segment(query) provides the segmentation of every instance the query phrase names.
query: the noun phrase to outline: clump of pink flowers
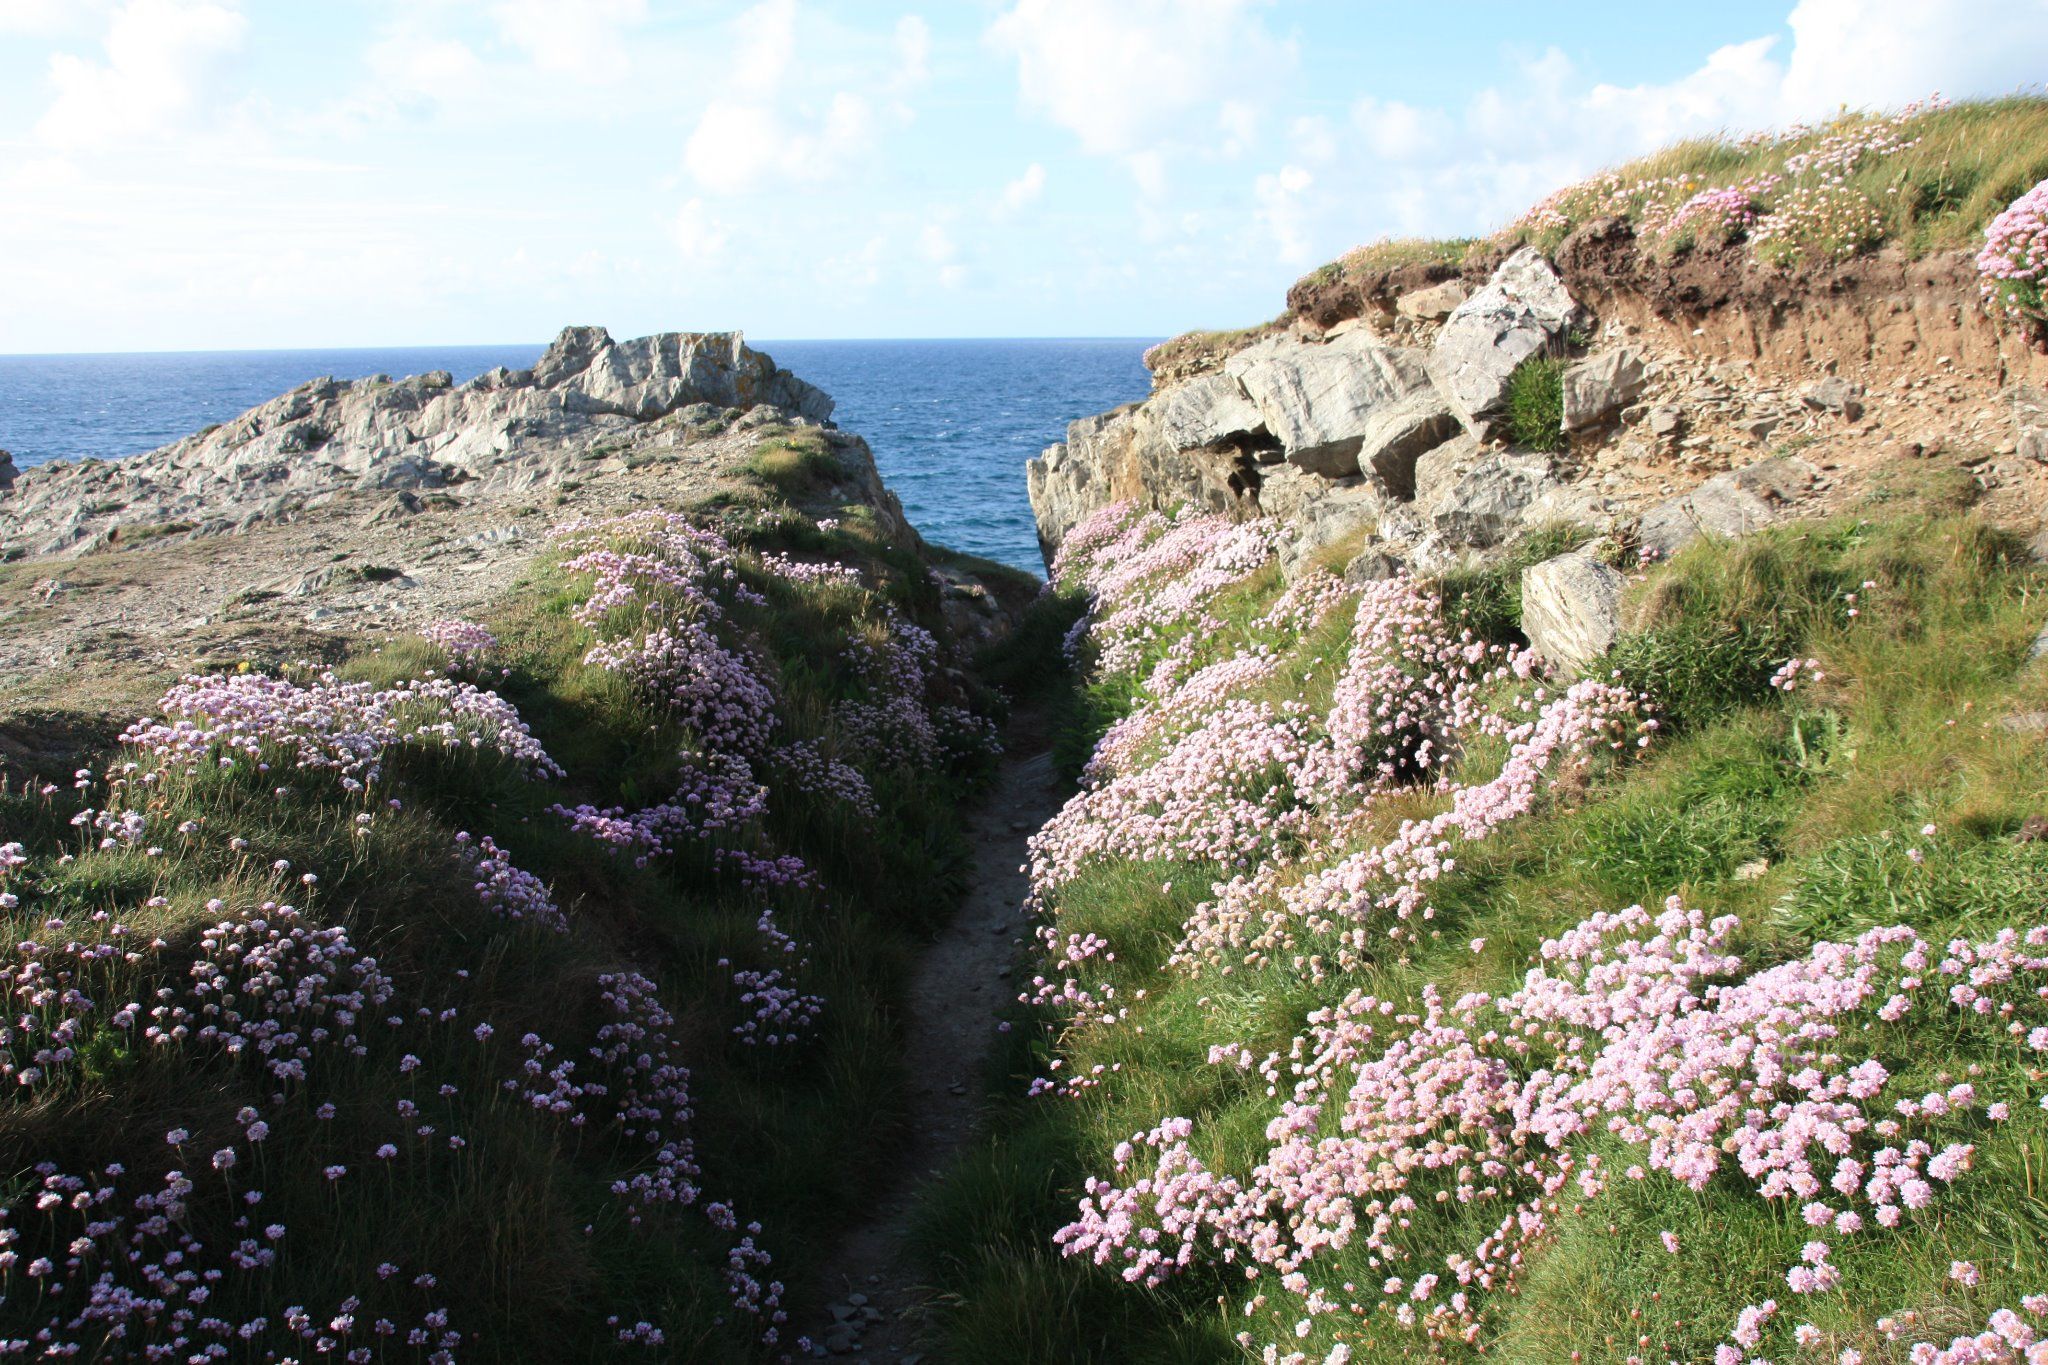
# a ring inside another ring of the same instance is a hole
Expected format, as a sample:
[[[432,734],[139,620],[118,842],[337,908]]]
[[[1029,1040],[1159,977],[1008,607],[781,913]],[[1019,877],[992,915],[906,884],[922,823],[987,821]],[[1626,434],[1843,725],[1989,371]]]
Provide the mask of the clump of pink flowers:
[[[1985,230],[1985,242],[1975,259],[1986,303],[2013,317],[2039,321],[2048,320],[2048,303],[2044,303],[2044,284],[2048,284],[2048,179],[2029,189],[1993,219]]]
[[[483,626],[457,618],[442,618],[430,623],[419,632],[427,642],[442,649],[457,669],[473,667],[498,649],[499,642],[496,636]]]

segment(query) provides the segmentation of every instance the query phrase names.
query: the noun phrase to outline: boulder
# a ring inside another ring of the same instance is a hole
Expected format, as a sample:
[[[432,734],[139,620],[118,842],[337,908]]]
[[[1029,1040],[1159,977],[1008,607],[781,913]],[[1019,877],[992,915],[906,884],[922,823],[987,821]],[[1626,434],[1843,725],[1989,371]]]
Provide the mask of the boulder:
[[[1375,475],[1392,495],[1405,501],[1415,497],[1415,464],[1422,455],[1461,434],[1462,428],[1456,416],[1434,389],[1424,389],[1369,416],[1355,457],[1358,470]]]
[[[1563,375],[1563,429],[1569,432],[1585,431],[1605,424],[1641,396],[1647,381],[1647,372],[1641,360],[1629,348],[1619,347],[1597,354],[1569,367]]]
[[[1704,533],[1734,539],[1778,520],[1788,507],[1813,488],[1819,472],[1806,461],[1781,455],[1714,478],[1688,493],[1656,505],[1640,519],[1635,536],[1642,547],[1661,555],[1670,555]]]
[[[1863,413],[1862,388],[1838,376],[1830,376],[1803,389],[1801,394],[1802,400],[1807,406],[1816,410],[1837,413],[1852,422],[1859,420]]]
[[[4,449],[0,449],[0,491],[4,491],[10,488],[14,482],[19,472],[14,463],[11,453]]]
[[[1526,521],[1529,510],[1557,485],[1548,456],[1527,452],[1487,452],[1442,481],[1422,509],[1429,531],[1448,548],[1486,549],[1501,544]]]
[[[1178,450],[1213,446],[1233,438],[1242,438],[1263,430],[1263,418],[1235,379],[1223,374],[1207,374],[1180,385],[1154,400],[1162,433],[1168,443]]]
[[[1420,351],[1387,346],[1362,333],[1352,333],[1327,343],[1308,343],[1289,337],[1272,337],[1229,357],[1224,372],[1238,382],[1291,464],[1328,477],[1347,477],[1359,473],[1359,451],[1374,416],[1429,387],[1428,372]]]
[[[1560,670],[1579,671],[1607,654],[1620,634],[1620,605],[1625,582],[1623,575],[1597,558],[1591,549],[1581,549],[1524,569],[1521,580],[1522,612],[1521,628],[1534,650],[1547,662]]]
[[[1487,419],[1498,412],[1504,401],[1510,377],[1522,363],[1551,347],[1567,330],[1585,319],[1550,263],[1534,247],[1523,247],[1505,260],[1484,287],[1460,304],[1447,318],[1436,339],[1430,363],[1433,379],[1463,422],[1483,435]]]
[[[1455,278],[1437,284],[1409,291],[1396,298],[1395,311],[1402,316],[1425,321],[1442,321],[1468,299],[1472,291],[1463,281]]]
[[[1393,577],[1402,570],[1401,563],[1378,542],[1369,545],[1347,564],[1343,577],[1345,582],[1359,586]]]

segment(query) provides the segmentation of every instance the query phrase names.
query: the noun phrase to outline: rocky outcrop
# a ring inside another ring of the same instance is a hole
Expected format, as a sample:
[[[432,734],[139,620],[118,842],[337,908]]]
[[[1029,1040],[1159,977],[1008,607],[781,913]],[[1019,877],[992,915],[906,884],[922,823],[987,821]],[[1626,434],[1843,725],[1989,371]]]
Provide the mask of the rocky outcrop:
[[[1317,550],[1362,533],[1389,541],[1393,554],[1424,537],[1438,558],[1497,544],[1551,484],[1548,459],[1510,455],[1473,469],[1512,371],[1527,357],[1558,344],[1584,317],[1540,253],[1516,252],[1476,293],[1454,279],[1423,285],[1389,314],[1438,327],[1432,346],[1401,344],[1354,323],[1320,337],[1289,333],[1259,336],[1225,359],[1220,369],[1167,386],[1145,402],[1071,424],[1067,439],[1030,463],[1026,478],[1048,562],[1069,527],[1108,502],[1134,500],[1162,509],[1185,506],[1291,518],[1336,498],[1287,541],[1289,569],[1315,558]],[[1455,459],[1473,482],[1441,503],[1423,493],[1419,465]],[[1610,406],[1641,380],[1641,365],[1629,359],[1606,374],[1606,390],[1589,401]]]
[[[1328,478],[1346,478],[1360,472],[1360,452],[1369,433],[1391,436],[1387,425],[1402,426],[1394,411],[1429,390],[1429,377],[1421,354],[1384,345],[1355,332],[1327,344],[1308,344],[1294,338],[1273,338],[1243,350],[1225,362],[1225,376],[1235,380],[1262,420],[1264,430],[1292,465]]]
[[[1510,378],[1523,363],[1559,344],[1567,330],[1581,323],[1585,316],[1543,254],[1525,246],[1503,262],[1486,285],[1450,313],[1437,337],[1431,362],[1436,385],[1464,422],[1483,437],[1490,419],[1503,408]]]
[[[349,494],[416,495],[418,491],[461,487],[463,496],[515,498],[576,482],[607,461],[658,459],[703,433],[744,425],[827,423],[833,407],[828,395],[779,368],[735,333],[668,333],[618,343],[598,327],[566,328],[530,371],[494,370],[458,386],[445,371],[399,379],[314,380],[225,424],[153,452],[121,461],[52,462],[0,481],[0,552],[35,555],[76,554],[139,532],[220,533],[283,517]],[[863,446],[848,442],[847,475],[886,514],[893,507]]]

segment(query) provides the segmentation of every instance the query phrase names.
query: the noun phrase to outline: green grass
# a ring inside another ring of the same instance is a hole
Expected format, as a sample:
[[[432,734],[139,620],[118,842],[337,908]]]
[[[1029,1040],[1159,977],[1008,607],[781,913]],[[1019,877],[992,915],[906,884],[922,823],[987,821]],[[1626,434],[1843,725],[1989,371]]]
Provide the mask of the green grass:
[[[1857,249],[1893,244],[1914,258],[1939,251],[1975,249],[1989,220],[2048,174],[2048,97],[2023,93],[2000,99],[1974,100],[1920,113],[1906,121],[1899,136],[1913,144],[1895,153],[1865,157],[1842,182],[1875,216],[1875,230]],[[1361,246],[1305,276],[1295,288],[1329,286],[1345,280],[1366,288],[1393,269],[1422,262],[1460,268],[1478,248],[1531,242],[1549,251],[1584,223],[1613,212],[1639,223],[1651,209],[1670,209],[1700,190],[1735,185],[1786,171],[1788,159],[1813,151],[1827,138],[1850,134],[1884,116],[1881,112],[1848,111],[1830,122],[1779,140],[1748,142],[1731,135],[1689,139],[1600,173],[1576,187],[1562,187],[1544,221],[1519,221],[1489,239],[1398,239]],[[1817,240],[1774,249],[1773,258],[1798,267],[1823,243]],[[1650,250],[1667,254],[1695,244],[1692,234],[1682,233],[1670,241],[1646,241]],[[1619,198],[1597,187],[1603,182],[1624,189]]]
[[[304,1303],[324,1319],[346,1295],[364,1296],[364,1316],[446,1306],[470,1360],[575,1360],[614,1358],[612,1316],[661,1325],[671,1359],[751,1359],[765,1354],[726,1300],[723,1258],[733,1242],[694,1208],[631,1225],[611,1185],[647,1166],[646,1148],[537,1117],[498,1088],[518,1050],[486,1051],[468,1030],[487,1018],[505,1043],[532,1029],[571,1059],[584,1058],[601,1023],[596,977],[632,966],[660,983],[691,1073],[692,1131],[706,1195],[761,1223],[774,1277],[800,1287],[900,1145],[906,1088],[897,1036],[909,966],[963,893],[968,862],[959,813],[986,773],[974,763],[927,771],[884,760],[866,765],[879,811],[871,824],[774,773],[766,840],[816,870],[826,890],[777,896],[778,922],[805,946],[804,986],[829,1002],[815,1033],[787,1054],[740,1045],[729,1030],[744,1013],[727,964],[760,960],[759,901],[694,852],[643,868],[570,831],[547,809],[557,803],[638,806],[669,795],[689,732],[612,673],[582,665],[591,634],[570,616],[587,585],[543,559],[482,618],[502,643],[491,677],[569,776],[531,782],[499,759],[435,746],[394,751],[372,802],[345,794],[323,774],[207,772],[161,779],[148,793],[151,836],[163,852],[96,849],[73,828],[68,766],[53,793],[0,787],[0,832],[27,845],[35,893],[0,921],[18,943],[55,917],[87,935],[101,911],[166,948],[106,971],[105,994],[134,1000],[183,974],[220,899],[235,907],[288,898],[317,924],[340,926],[399,983],[402,1000],[459,1010],[453,1022],[404,1034],[422,1075],[457,1085],[445,1096],[400,1069],[400,1044],[373,1027],[362,1059],[322,1055],[281,1105],[258,1070],[206,1052],[151,1049],[112,1029],[79,1040],[79,1062],[57,1086],[0,1106],[0,1173],[15,1193],[35,1161],[78,1172],[119,1160],[133,1173],[130,1194],[238,1139],[237,1108],[260,1105],[273,1133],[237,1172],[264,1191],[262,1214],[291,1230],[260,1295],[231,1276],[214,1301],[225,1317]],[[944,631],[923,559],[855,527],[812,546],[861,569],[862,584],[796,585],[741,562],[759,602],[734,598],[729,618],[781,695],[779,740],[810,738],[834,748],[833,704],[865,692],[844,658],[848,633],[878,631],[888,609]],[[567,937],[516,926],[485,911],[451,848],[456,831],[490,836],[551,889],[575,928]],[[440,650],[409,636],[363,641],[338,667],[343,679],[384,685],[446,667]],[[240,1238],[210,1172],[187,1220],[213,1256]],[[409,1138],[393,1114],[403,1099],[463,1151]],[[11,1294],[0,1310],[0,1335],[18,1335],[36,1321],[33,1296]],[[789,519],[746,512],[769,538],[802,538]],[[798,441],[777,450],[800,469],[829,456]],[[431,1296],[408,1286],[422,1269],[441,1277]],[[385,1285],[370,1270],[387,1259],[407,1274]],[[163,1140],[173,1126],[191,1130],[182,1157]],[[403,1147],[395,1162],[371,1157],[385,1140]],[[328,1161],[351,1170],[337,1185],[319,1174]]]
[[[1512,445],[1531,450],[1549,452],[1564,449],[1566,438],[1563,429],[1563,376],[1565,362],[1557,356],[1537,355],[1521,364],[1510,377],[1505,397],[1504,429]]]
[[[844,478],[845,470],[822,436],[813,430],[767,433],[744,467],[743,471],[789,501],[799,503],[816,498],[829,491]]]
[[[1275,1110],[1261,1080],[1204,1064],[1206,1042],[1225,1037],[1284,1054],[1307,1014],[1356,990],[1411,1006],[1429,984],[1445,995],[1514,989],[1541,941],[1594,913],[1671,897],[1743,918],[1737,947],[1754,967],[1804,954],[1814,942],[1902,920],[1933,941],[2037,922],[2048,899],[2048,845],[2014,840],[2025,816],[2048,809],[2048,755],[2038,736],[2007,732],[1997,717],[2044,707],[2048,670],[2024,657],[2048,605],[2048,583],[2009,537],[1928,490],[1898,489],[1873,518],[1781,527],[1737,543],[1701,541],[1635,587],[1618,665],[1666,708],[1665,735],[1638,762],[1573,789],[1491,839],[1459,848],[1456,869],[1433,887],[1434,931],[1408,955],[1313,987],[1284,965],[1194,976],[1160,967],[1185,918],[1224,869],[1194,864],[1097,863],[1057,894],[1061,933],[1100,932],[1117,947],[1117,961],[1091,963],[1089,988],[1115,987],[1131,1013],[1119,1028],[1062,1030],[1022,1007],[990,1074],[993,1137],[966,1156],[924,1203],[917,1244],[941,1297],[936,1322],[945,1349],[973,1361],[1257,1359],[1232,1337],[1271,1326],[1222,1309],[1247,1297],[1244,1278],[1206,1260],[1157,1291],[1057,1255],[1050,1235],[1073,1217],[1083,1178],[1110,1174],[1110,1149],[1170,1114],[1194,1118],[1199,1155],[1214,1169],[1245,1172],[1266,1150],[1261,1128]],[[1709,1358],[1742,1304],[1789,1296],[1782,1275],[1813,1231],[1733,1178],[1699,1192],[1659,1179],[1622,1182],[1531,1250],[1516,1294],[1492,1296],[1482,1340],[1486,1356],[1521,1361]],[[1915,1308],[1928,1338],[1980,1330],[1987,1310],[2038,1290],[2048,1255],[2048,1210],[2039,1176],[2048,1118],[2017,1102],[2012,1122],[1980,1129],[1977,1171],[1942,1196],[1939,1215],[1888,1234],[1835,1240],[1852,1291],[1788,1306],[1777,1332],[1808,1319],[1824,1334],[1824,1359],[1852,1346],[1874,1361],[1902,1358],[1873,1329],[1877,1314]],[[1867,1041],[1918,1093],[1971,1073],[1987,1093],[2034,1095],[2038,1077],[1993,1024],[1900,1024]],[[1443,584],[1450,607],[1489,639],[1511,638],[1518,567],[1464,575]],[[1276,643],[1293,657],[1266,695],[1322,706],[1344,631]],[[1078,756],[1135,698],[1128,682],[1065,680],[1069,753]],[[1200,663],[1258,639],[1250,624],[1279,588],[1266,579],[1216,608],[1227,628],[1197,642]],[[1435,1357],[1419,1339],[1378,1318],[1350,1324],[1357,1363]],[[1031,1077],[1113,1068],[1106,1084],[1072,1100],[1020,1099]],[[1448,1218],[1417,1264],[1473,1244],[1497,1209],[1476,1221]],[[1827,678],[1782,695],[1764,682],[1792,654],[1819,659]],[[1352,1255],[1326,1261],[1317,1275],[1374,1284],[1389,1272]],[[1950,1260],[1974,1260],[1986,1286],[1968,1295],[1946,1279]],[[1562,528],[1520,553],[1532,562],[1583,535]],[[1677,1232],[1684,1254],[1674,1260],[1656,1235]],[[1180,632],[1149,644],[1162,658]]]

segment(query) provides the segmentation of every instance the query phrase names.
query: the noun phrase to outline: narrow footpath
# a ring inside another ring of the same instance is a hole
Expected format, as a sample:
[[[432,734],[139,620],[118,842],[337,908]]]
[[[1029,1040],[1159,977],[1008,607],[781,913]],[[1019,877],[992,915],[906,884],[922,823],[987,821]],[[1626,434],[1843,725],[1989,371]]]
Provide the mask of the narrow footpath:
[[[813,1357],[878,1359],[908,1365],[948,1365],[938,1354],[917,1348],[915,1325],[905,1315],[918,1304],[917,1277],[905,1247],[918,1191],[974,1133],[980,1116],[984,1064],[995,1039],[996,1013],[1014,994],[1027,929],[1021,907],[1028,891],[1026,839],[1059,808],[1058,788],[1046,739],[1031,715],[1019,715],[1006,740],[1011,746],[993,787],[968,818],[973,855],[970,889],[957,915],[917,966],[907,1005],[904,1070],[910,1081],[905,1149],[878,1189],[873,1216],[847,1233],[821,1275],[817,1292],[826,1305],[824,1318],[795,1324],[814,1343]]]

